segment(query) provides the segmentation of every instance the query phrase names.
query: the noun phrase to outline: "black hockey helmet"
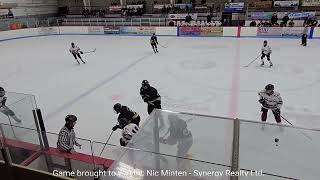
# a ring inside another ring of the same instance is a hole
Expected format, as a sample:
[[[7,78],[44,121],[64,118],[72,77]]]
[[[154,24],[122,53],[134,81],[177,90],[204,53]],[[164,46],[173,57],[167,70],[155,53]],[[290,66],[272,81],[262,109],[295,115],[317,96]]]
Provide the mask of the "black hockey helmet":
[[[74,115],[68,115],[65,117],[65,121],[68,123],[69,122],[73,122],[77,121],[77,117]]]
[[[4,96],[5,95],[5,91],[4,88],[0,87],[0,97]]]
[[[141,84],[143,88],[144,87],[149,87],[150,85],[148,81],[147,80],[143,80]]]
[[[120,103],[116,103],[113,107],[114,110],[117,114],[121,112],[120,111],[122,106]]]
[[[71,46],[75,46],[75,45],[72,41]]]
[[[143,80],[142,82],[142,86],[150,86],[149,82],[147,80]]]
[[[262,43],[267,44],[267,40],[263,40],[265,41]]]
[[[154,32],[153,35],[156,35]]]
[[[265,90],[273,91],[274,89],[274,85],[270,84],[269,84],[265,86]]]

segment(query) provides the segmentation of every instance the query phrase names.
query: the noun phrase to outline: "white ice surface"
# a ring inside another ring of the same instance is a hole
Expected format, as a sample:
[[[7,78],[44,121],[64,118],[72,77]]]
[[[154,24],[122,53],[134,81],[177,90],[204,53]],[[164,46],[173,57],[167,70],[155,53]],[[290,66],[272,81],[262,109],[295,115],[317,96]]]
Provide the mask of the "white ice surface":
[[[37,37],[0,42],[0,85],[8,91],[29,93],[36,95],[37,104],[42,111],[47,131],[58,133],[64,122],[65,114],[75,114],[79,118],[75,129],[78,137],[105,142],[116,122],[116,117],[112,108],[116,101],[128,106],[140,114],[142,121],[147,117],[147,106],[141,99],[139,92],[142,80],[147,79],[159,92],[162,97],[162,105],[163,109],[219,116],[231,116],[260,122],[260,109],[257,92],[269,83],[274,83],[276,91],[281,93],[284,103],[281,114],[296,125],[311,128],[320,128],[320,115],[319,96],[320,85],[319,40],[309,40],[307,48],[300,46],[300,39],[267,39],[273,50],[271,57],[274,67],[259,67],[260,59],[247,68],[242,68],[260,53],[263,39],[207,38],[159,37],[159,42],[169,48],[159,48],[160,54],[154,54],[149,45],[149,37],[95,36],[82,36],[59,36]],[[95,53],[82,55],[87,64],[79,66],[68,51],[71,42],[75,42],[85,51],[97,48]],[[117,144],[121,132],[117,130],[111,138],[110,143]],[[268,122],[275,122],[272,114],[269,112]],[[236,110],[233,114],[231,108]]]

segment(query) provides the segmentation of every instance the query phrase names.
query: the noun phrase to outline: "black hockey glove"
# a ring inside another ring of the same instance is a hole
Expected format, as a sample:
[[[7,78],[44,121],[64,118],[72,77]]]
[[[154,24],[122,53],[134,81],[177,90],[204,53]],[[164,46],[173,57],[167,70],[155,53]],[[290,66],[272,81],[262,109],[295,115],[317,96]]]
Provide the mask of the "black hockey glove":
[[[260,102],[263,106],[265,103],[265,101],[262,97],[260,100],[259,98],[259,104]]]
[[[274,112],[275,114],[280,115],[280,109],[275,109]]]
[[[83,54],[82,50],[81,52],[80,50],[80,54]]]
[[[119,125],[117,125],[113,127],[112,130],[114,131],[118,129],[119,127]]]
[[[264,99],[260,99],[259,102],[260,104],[261,102],[261,105],[265,108],[269,108],[269,107],[265,100]]]

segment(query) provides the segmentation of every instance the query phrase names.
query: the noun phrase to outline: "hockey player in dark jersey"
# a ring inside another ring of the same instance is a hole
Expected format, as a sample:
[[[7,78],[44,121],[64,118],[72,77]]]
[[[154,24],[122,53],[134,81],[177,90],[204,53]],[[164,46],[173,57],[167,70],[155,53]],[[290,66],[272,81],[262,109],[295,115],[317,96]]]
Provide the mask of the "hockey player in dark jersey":
[[[6,106],[7,97],[5,95],[5,91],[1,86],[0,88],[0,112],[7,116],[12,118],[13,119],[18,123],[21,123],[21,121],[10,108]]]
[[[187,154],[193,143],[193,138],[192,134],[190,130],[188,130],[186,121],[180,118],[175,114],[170,114],[168,115],[169,127],[167,133],[162,137],[159,138],[160,143],[165,144],[172,145],[176,145],[177,143],[177,152],[176,156],[177,156],[176,160],[178,165],[180,165],[183,160],[183,158],[187,156]],[[169,135],[166,139],[167,134],[169,134]]]
[[[148,105],[148,114],[149,114],[154,110],[152,109],[158,108],[156,109],[161,109],[161,97],[158,92],[154,87],[150,86],[149,82],[147,80],[143,80],[142,83],[142,87],[140,89],[140,94],[144,102],[146,102]]]
[[[157,48],[158,40],[157,42],[157,37],[154,32],[150,39],[150,43],[155,53],[159,52]]]
[[[122,129],[127,125],[130,123],[135,123],[138,127],[140,122],[140,118],[139,114],[133,111],[129,108],[126,106],[121,105],[120,103],[116,103],[113,108],[116,113],[119,114],[118,119],[118,124],[113,127],[112,130],[114,131],[118,129],[118,128]]]

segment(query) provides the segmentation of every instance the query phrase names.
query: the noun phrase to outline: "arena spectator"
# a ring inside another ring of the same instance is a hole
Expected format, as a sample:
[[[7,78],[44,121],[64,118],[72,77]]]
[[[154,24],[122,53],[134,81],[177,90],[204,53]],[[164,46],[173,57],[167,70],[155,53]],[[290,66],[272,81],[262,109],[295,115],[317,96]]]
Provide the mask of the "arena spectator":
[[[277,14],[275,12],[271,18],[271,23],[272,25],[276,23],[278,20]]]
[[[13,18],[14,16],[11,10],[12,9],[8,9],[8,18]]]
[[[207,23],[210,23],[212,21],[212,17],[210,13],[208,13],[207,18]]]
[[[191,14],[188,14],[185,19],[185,22],[190,24],[190,23],[192,19],[190,15]]]
[[[263,19],[262,21],[261,19],[257,26],[259,27],[263,27],[264,25]]]
[[[253,27],[257,26],[256,25],[256,22],[253,20],[254,21],[250,22],[250,26]]]
[[[287,14],[282,18],[282,20],[283,22],[285,26],[286,26],[286,25],[289,20],[289,18]]]
[[[295,23],[294,23],[292,19],[291,20],[289,23],[289,27],[293,27]]]

